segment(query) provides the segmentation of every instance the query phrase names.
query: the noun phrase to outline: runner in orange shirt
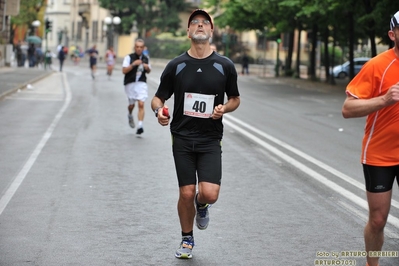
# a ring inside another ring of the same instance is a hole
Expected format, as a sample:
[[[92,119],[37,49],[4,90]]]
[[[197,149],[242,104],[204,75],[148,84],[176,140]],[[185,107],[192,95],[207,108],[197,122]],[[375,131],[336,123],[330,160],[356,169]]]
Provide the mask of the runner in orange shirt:
[[[388,36],[394,43],[394,48],[380,54],[373,58],[364,65],[359,73],[348,85],[346,91],[347,97],[343,105],[342,112],[344,118],[367,117],[362,147],[361,162],[363,166],[369,211],[369,219],[364,230],[365,247],[366,251],[380,251],[384,241],[384,229],[390,209],[393,184],[396,176],[398,184],[399,170],[399,104],[396,104],[399,100],[399,10],[391,19]],[[367,266],[377,266],[379,258],[367,256]]]

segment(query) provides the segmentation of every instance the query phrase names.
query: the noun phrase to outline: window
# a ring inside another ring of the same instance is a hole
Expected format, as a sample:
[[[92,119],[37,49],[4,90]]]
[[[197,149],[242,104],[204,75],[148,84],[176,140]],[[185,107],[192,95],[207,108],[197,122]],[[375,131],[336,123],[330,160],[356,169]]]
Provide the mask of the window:
[[[92,39],[93,41],[97,41],[98,39],[98,21],[93,21],[92,26],[92,31],[93,29],[92,35]]]
[[[75,24],[76,23],[72,22],[71,29],[71,35],[74,40],[75,38]]]
[[[77,28],[76,39],[79,41],[83,40],[82,39],[82,22],[78,22],[77,24]]]
[[[106,22],[102,21],[101,30],[102,31],[101,38],[101,42],[104,42],[104,38],[105,38],[107,33],[105,33],[107,32],[102,29],[104,29],[106,24],[104,23]]]

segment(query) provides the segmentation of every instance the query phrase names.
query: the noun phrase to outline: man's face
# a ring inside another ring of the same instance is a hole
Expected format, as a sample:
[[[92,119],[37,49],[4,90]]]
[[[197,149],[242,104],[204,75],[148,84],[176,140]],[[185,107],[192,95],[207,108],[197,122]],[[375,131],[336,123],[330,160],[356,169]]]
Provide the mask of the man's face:
[[[194,43],[206,43],[212,36],[213,30],[210,22],[205,16],[201,15],[197,15],[190,21],[190,25],[187,31],[188,33],[188,37],[191,38]]]
[[[139,55],[141,55],[144,49],[144,43],[142,42],[136,42],[135,45],[134,49],[136,54]]]

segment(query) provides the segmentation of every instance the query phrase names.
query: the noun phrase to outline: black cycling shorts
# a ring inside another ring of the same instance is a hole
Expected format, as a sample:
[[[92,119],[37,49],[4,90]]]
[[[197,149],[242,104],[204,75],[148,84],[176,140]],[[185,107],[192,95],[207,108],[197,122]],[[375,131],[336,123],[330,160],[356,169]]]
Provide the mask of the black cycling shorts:
[[[369,192],[376,192],[374,193],[390,191],[392,189],[394,181],[399,175],[399,165],[391,166],[374,166],[363,164],[363,170],[365,179],[366,189]],[[399,182],[397,178],[398,186]]]
[[[192,185],[197,183],[197,175],[198,177],[198,182],[208,182],[220,185],[221,184],[222,170],[221,153],[222,155],[221,144],[221,140],[209,139],[211,140],[189,140],[173,136],[172,137],[173,153],[178,181],[179,187],[187,185]]]

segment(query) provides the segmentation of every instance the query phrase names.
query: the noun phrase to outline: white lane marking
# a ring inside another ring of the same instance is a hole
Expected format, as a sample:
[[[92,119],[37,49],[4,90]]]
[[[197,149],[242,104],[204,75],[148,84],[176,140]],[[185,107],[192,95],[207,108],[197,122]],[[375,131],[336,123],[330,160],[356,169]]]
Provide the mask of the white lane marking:
[[[71,91],[65,75],[66,74],[62,73],[63,81],[64,83],[66,96],[64,104],[60,110],[55,117],[53,121],[32,153],[27,161],[23,167],[0,200],[0,215],[1,215],[11,199],[16,192],[19,187],[22,183],[37,159],[45,145],[50,138],[52,134],[64,113],[67,109],[71,101],[72,97]]]
[[[299,169],[325,185],[335,191],[347,198],[359,206],[368,211],[368,202],[331,181],[309,168],[270,145],[262,141],[262,140],[251,134],[229,121],[232,120],[236,123],[267,139],[316,165],[363,191],[364,191],[364,185],[350,177],[316,159],[289,145],[275,138],[228,114],[224,115],[223,122],[227,125],[238,131],[276,155],[282,159],[295,166]],[[389,214],[388,223],[392,224],[395,228],[399,228],[399,219]],[[391,205],[399,209],[399,203],[392,199],[391,201]],[[151,80],[157,84],[160,84],[153,79]]]
[[[362,183],[335,169],[316,159],[293,147],[288,144],[281,141],[263,132],[240,120],[229,115],[223,116],[229,120],[233,120],[236,123],[267,139],[280,146],[301,157],[323,169],[332,174],[363,191],[364,191],[365,187]],[[399,210],[399,202],[392,199],[391,205]]]
[[[228,119],[232,119],[229,115],[228,118],[223,120],[223,123],[234,129],[244,135],[248,138],[252,140],[259,145],[263,147],[290,164],[334,191],[366,210],[368,210],[368,202],[346,189],[342,187],[318,173],[312,169],[303,164],[262,140],[254,135],[250,133],[246,130],[232,123]],[[399,219],[389,214],[388,222],[396,228],[399,228]],[[239,120],[235,118],[233,120]]]

